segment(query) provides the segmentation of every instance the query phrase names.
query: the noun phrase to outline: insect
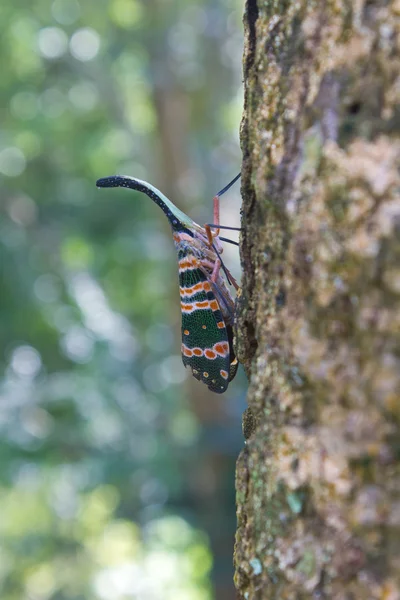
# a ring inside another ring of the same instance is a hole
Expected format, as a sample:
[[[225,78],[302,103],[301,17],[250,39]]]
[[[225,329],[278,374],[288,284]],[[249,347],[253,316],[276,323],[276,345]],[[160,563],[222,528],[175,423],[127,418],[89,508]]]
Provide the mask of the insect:
[[[222,276],[221,269],[229,283],[238,289],[237,284],[222,261],[221,254],[223,252],[222,241],[237,243],[219,236],[219,229],[241,229],[232,227],[223,227],[219,225],[219,197],[229,189],[239,178],[240,173],[214,197],[214,223],[200,226],[178,208],[156,188],[147,182],[128,176],[112,176],[100,179],[96,183],[97,187],[103,188],[114,187],[125,187],[145,193],[162,209],[171,224],[175,246],[178,254],[180,292],[182,323],[182,358],[184,365],[190,367],[195,378],[205,383],[212,392],[223,393],[236,374],[238,363],[233,350],[233,338],[234,302]]]

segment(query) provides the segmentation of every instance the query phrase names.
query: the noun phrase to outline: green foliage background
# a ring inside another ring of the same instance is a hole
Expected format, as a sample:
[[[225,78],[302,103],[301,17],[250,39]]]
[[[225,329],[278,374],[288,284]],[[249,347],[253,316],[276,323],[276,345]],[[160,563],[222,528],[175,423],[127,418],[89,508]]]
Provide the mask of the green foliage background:
[[[231,559],[234,527],[234,461],[241,442],[239,419],[243,402],[243,384],[238,377],[224,398],[208,394],[202,385],[188,378],[179,356],[179,308],[175,257],[169,229],[161,212],[145,197],[122,190],[98,191],[94,184],[97,178],[119,172],[138,176],[158,186],[199,223],[210,219],[212,195],[237,173],[240,163],[238,135],[241,107],[241,2],[201,0],[53,0],[3,0],[0,5],[0,278],[0,376],[0,596],[2,600],[169,600],[233,599]],[[224,222],[238,224],[238,190],[232,192],[224,205]]]

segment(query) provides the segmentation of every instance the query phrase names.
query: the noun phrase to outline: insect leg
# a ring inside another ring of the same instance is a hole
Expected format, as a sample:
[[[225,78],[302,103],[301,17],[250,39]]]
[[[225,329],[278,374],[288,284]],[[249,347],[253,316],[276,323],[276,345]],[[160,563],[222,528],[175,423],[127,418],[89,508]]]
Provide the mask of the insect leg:
[[[217,232],[212,232],[210,227],[206,224],[204,227],[206,233],[209,246],[212,247],[213,245],[213,241],[214,237],[218,235],[218,229]]]
[[[229,283],[231,283],[229,275],[225,266],[218,252],[218,258],[213,262],[207,259],[202,259],[201,262],[202,267],[206,268],[211,270],[211,274],[207,272],[207,277],[211,283],[216,283],[218,278],[220,268],[222,267]],[[213,245],[214,251],[215,249]]]
[[[215,262],[212,273],[211,274],[211,278],[210,278],[213,283],[215,283],[217,280],[220,268],[221,268],[221,260],[219,259],[218,258]]]
[[[217,230],[214,234],[216,237],[219,233],[220,211],[220,205],[219,200],[221,195],[228,191],[240,177],[242,173],[239,173],[236,177],[221,190],[214,196],[213,201],[213,217],[214,223],[213,227],[217,229]],[[208,240],[211,246],[212,239],[212,235],[210,229],[206,227]]]
[[[228,281],[233,285],[236,291],[239,290],[239,286],[237,282],[233,276],[232,275],[228,268],[224,265],[224,267],[223,265],[224,271],[227,276]]]
[[[219,195],[217,194],[213,199],[213,219],[216,224],[219,224],[220,216],[220,210]],[[217,232],[216,230],[215,235],[219,235],[219,230],[217,227]]]
[[[234,286],[235,290],[238,290],[239,288],[238,284],[225,265],[219,253],[214,244],[213,243],[213,248],[217,255],[220,263],[220,268],[221,266],[227,279],[228,283]]]

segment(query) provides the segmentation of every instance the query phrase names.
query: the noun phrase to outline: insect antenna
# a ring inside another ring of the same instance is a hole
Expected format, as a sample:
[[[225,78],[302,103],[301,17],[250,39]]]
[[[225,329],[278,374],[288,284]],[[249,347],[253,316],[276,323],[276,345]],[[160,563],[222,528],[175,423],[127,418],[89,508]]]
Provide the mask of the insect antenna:
[[[219,237],[219,240],[230,243],[234,245],[239,246],[239,243],[230,239],[222,237]]]
[[[229,183],[220,191],[216,194],[216,197],[219,197],[229,190],[236,182],[241,176],[241,173],[240,173]]]
[[[211,228],[222,229],[237,231],[241,231],[242,229],[239,227],[222,226],[217,224],[206,224],[207,226]]]

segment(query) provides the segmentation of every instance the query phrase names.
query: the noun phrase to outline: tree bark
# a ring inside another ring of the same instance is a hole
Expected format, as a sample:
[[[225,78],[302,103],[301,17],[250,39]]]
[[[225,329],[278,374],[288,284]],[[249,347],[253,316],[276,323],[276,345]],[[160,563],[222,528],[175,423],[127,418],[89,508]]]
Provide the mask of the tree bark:
[[[245,15],[246,44],[244,57],[245,109],[242,127],[243,171],[243,221],[242,248],[243,283],[236,338],[238,356],[249,376],[248,409],[244,425],[248,439],[237,465],[237,507],[238,525],[235,555],[235,582],[241,599],[400,599],[400,399],[400,310],[400,236],[399,119],[400,33],[399,28],[400,2],[325,0],[318,2],[303,0],[247,0]]]

